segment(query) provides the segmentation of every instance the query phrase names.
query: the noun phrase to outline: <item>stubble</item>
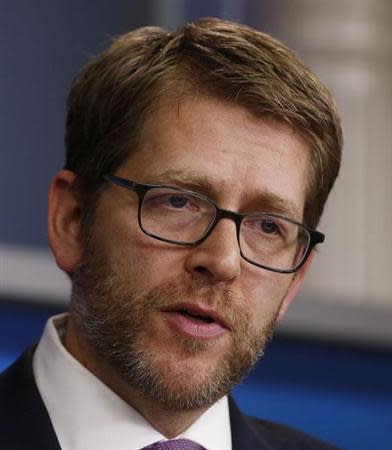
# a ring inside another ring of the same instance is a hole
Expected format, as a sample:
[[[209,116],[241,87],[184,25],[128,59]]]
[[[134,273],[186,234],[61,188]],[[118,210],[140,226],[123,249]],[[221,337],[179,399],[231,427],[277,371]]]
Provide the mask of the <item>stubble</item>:
[[[147,398],[156,402],[167,410],[188,410],[210,405],[226,394],[247,375],[263,352],[267,343],[271,336],[276,320],[276,315],[260,330],[256,330],[251,319],[252,311],[246,309],[243,298],[239,298],[227,287],[217,287],[190,275],[170,280],[142,294],[134,290],[132,281],[127,274],[121,274],[111,268],[104,251],[91,241],[85,250],[83,261],[73,276],[72,308],[84,337],[94,351],[120,375],[123,380]],[[193,298],[218,311],[230,328],[229,343],[216,360],[202,373],[194,373],[194,367],[198,367],[197,362],[205,356],[215,344],[214,340],[205,341],[173,334],[177,348],[181,348],[181,353],[175,362],[169,360],[167,364],[158,358],[159,348],[151,348],[143,345],[143,339],[147,334],[153,315],[188,298]]]

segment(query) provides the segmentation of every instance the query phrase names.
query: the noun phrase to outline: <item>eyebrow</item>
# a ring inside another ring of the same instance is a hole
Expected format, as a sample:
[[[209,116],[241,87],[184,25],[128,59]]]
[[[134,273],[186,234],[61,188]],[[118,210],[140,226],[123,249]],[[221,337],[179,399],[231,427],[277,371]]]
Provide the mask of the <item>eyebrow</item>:
[[[302,220],[302,215],[295,204],[290,200],[282,197],[269,191],[268,191],[261,194],[259,199],[261,203],[266,206],[262,209],[268,208],[266,212],[271,212],[283,215],[290,218],[297,220]]]
[[[186,171],[175,169],[169,169],[158,175],[147,178],[146,182],[154,184],[158,182],[165,184],[172,185],[175,187],[179,187],[202,194],[215,200],[217,196],[217,187],[212,183],[210,179],[191,170]],[[284,198],[270,191],[265,191],[261,193],[257,193],[249,204],[255,205],[256,209],[252,209],[252,211],[267,212],[281,214],[297,220],[301,220],[302,215],[295,204],[290,199]],[[251,194],[247,194],[246,198],[250,198]]]
[[[190,170],[185,171],[176,169],[169,169],[169,170],[151,177],[147,178],[147,182],[156,183],[158,178],[160,184],[161,183],[168,184],[187,189],[192,190],[205,195],[214,197],[217,189],[213,185],[210,180],[205,176],[199,174]]]

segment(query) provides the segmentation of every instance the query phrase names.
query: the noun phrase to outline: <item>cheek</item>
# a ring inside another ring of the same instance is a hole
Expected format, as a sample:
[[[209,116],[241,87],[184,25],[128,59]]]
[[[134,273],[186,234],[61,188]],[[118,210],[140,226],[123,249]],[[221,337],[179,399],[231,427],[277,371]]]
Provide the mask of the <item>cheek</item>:
[[[147,292],[170,279],[174,278],[181,275],[182,249],[159,241],[148,236],[139,230],[129,230],[128,228],[127,232],[118,233],[117,238],[111,242],[110,259],[112,267],[120,276],[124,283],[132,283],[135,289],[140,293]]]
[[[263,326],[271,320],[277,314],[284,299],[291,283],[292,277],[291,275],[263,271],[263,273],[258,273],[253,277],[249,278],[244,285],[244,298],[247,299],[247,304],[253,313],[252,316],[254,322],[258,327]]]
[[[168,244],[147,236],[139,227],[137,219],[137,212],[128,205],[115,198],[113,203],[104,198],[103,206],[97,210],[94,231],[94,237],[103,251],[106,263],[117,276],[123,285],[132,284],[133,289],[140,293],[151,290],[169,279],[181,275],[181,271],[184,249],[180,247]]]

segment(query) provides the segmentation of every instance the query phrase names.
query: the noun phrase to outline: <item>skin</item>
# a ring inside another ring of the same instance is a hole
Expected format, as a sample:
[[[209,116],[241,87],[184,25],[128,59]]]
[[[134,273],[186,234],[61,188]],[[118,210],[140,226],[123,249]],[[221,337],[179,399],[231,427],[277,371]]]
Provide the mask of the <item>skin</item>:
[[[142,182],[165,183],[182,186],[186,182],[187,186],[212,198],[220,207],[236,211],[276,211],[298,220],[302,220],[309,160],[309,149],[306,141],[289,127],[272,119],[255,117],[243,108],[206,97],[184,98],[179,104],[161,104],[150,117],[143,131],[141,145],[117,171],[117,175]],[[128,279],[139,296],[172,280],[196,280],[198,286],[229,290],[238,307],[251,312],[248,317],[250,327],[262,339],[268,327],[276,319],[280,320],[299,289],[313,257],[294,275],[276,273],[252,266],[240,257],[234,222],[224,218],[205,242],[195,247],[178,247],[155,240],[142,233],[136,222],[137,195],[111,184],[103,193],[96,212],[94,235],[104,250],[107,263],[126,285]],[[198,408],[169,410],[128,384],[109,362],[90,345],[71,307],[65,338],[65,346],[71,354],[115,392],[136,409],[156,428],[169,438],[178,435],[200,416],[210,405],[205,405]],[[232,348],[236,329],[235,325],[210,343],[205,351],[184,355],[184,347],[161,312],[157,311],[147,317],[148,324],[138,344],[152,353],[155,366],[164,368],[162,375],[168,384],[182,380],[191,385],[209,377],[218,363]],[[70,189],[76,176],[68,171],[60,171],[53,180],[49,196],[49,241],[58,265],[65,272],[74,272],[81,262],[83,247],[80,237],[80,205]],[[229,306],[210,300],[220,314],[225,315]],[[201,301],[193,298],[184,301]]]

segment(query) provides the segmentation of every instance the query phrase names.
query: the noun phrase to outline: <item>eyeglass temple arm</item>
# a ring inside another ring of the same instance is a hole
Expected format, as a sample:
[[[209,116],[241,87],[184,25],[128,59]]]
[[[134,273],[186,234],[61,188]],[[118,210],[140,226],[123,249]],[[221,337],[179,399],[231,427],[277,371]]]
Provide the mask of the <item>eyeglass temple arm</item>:
[[[319,244],[319,243],[323,243],[325,240],[325,235],[322,233],[316,230],[312,230],[312,236],[311,238],[313,242],[313,246]]]
[[[133,181],[129,180],[113,175],[105,175],[103,178],[107,181],[125,188],[129,189],[133,191],[137,183]]]

